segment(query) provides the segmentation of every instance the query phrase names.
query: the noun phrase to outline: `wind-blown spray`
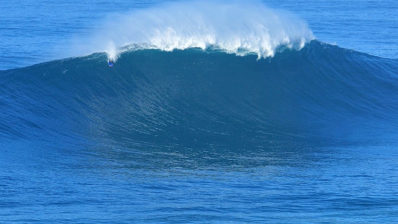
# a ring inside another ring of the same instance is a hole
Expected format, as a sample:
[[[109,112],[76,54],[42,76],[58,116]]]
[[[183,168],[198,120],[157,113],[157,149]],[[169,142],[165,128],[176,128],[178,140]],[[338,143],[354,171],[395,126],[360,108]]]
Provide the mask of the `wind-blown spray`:
[[[146,48],[170,51],[177,49],[198,48],[204,49],[211,48],[239,55],[245,55],[249,53],[257,54],[259,58],[273,56],[279,47],[301,49],[309,41],[315,38],[305,22],[285,11],[270,9],[259,1],[190,1],[164,4],[157,7],[135,10],[126,14],[114,16],[110,21],[106,22],[102,29],[96,32],[86,45],[86,53],[105,51],[110,59],[116,60],[121,51]]]

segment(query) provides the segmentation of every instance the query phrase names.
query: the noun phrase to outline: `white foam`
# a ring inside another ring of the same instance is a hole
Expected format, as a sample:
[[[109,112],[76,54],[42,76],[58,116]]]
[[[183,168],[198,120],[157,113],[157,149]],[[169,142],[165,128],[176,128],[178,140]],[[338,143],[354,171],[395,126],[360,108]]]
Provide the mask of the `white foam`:
[[[111,59],[116,60],[119,53],[127,49],[126,46],[134,46],[140,48],[152,48],[170,51],[177,49],[198,48],[205,49],[210,47],[219,49],[229,53],[234,53],[240,55],[251,53],[257,54],[259,58],[273,56],[278,48],[282,46],[290,48],[301,49],[306,43],[315,38],[306,23],[297,17],[287,12],[268,8],[259,1],[216,1],[194,1],[163,4],[151,8],[135,10],[125,14],[112,17],[85,45],[90,52],[105,51]]]

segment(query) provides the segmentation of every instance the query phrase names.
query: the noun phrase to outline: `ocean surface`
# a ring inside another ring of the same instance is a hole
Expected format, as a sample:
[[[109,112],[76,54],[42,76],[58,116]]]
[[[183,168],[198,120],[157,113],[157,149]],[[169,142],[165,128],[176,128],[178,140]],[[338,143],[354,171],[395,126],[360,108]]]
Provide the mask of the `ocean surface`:
[[[398,1],[341,0],[221,1],[144,1],[115,0],[111,2],[96,0],[79,1],[15,0],[0,3],[0,223],[398,223]],[[113,67],[108,67],[108,61],[114,61]]]

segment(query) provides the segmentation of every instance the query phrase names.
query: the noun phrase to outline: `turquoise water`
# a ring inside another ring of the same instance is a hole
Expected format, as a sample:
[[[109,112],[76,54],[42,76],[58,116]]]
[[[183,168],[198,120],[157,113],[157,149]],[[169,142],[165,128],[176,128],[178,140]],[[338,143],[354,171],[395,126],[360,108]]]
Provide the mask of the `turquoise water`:
[[[262,10],[259,4],[238,3],[239,8],[221,2],[215,9],[209,1],[193,6],[179,1],[172,6],[146,1],[116,1],[112,4],[100,1],[30,1],[6,2],[0,8],[0,69],[0,126],[0,222],[5,223],[392,223],[398,222],[398,158],[397,143],[398,97],[397,24],[397,3],[390,1],[268,1],[267,6],[288,10],[308,23],[308,29],[295,17],[285,17],[286,12]],[[156,46],[124,51],[119,49],[114,67],[109,68],[106,61],[115,53],[108,49],[96,51],[98,36],[113,38],[114,44],[132,42],[151,34],[155,25],[159,31],[165,26],[176,30],[167,37],[152,36],[149,42]],[[259,39],[253,34],[271,34],[273,41],[283,43],[275,48],[262,48],[257,45],[269,46],[268,38]],[[179,50],[166,51],[158,50],[177,41]],[[306,40],[305,47],[288,47],[296,44],[297,35]],[[212,34],[217,37],[213,45],[200,50],[200,43],[212,41]],[[244,41],[246,48],[235,49],[233,43]],[[288,33],[288,45],[276,33]],[[79,48],[94,49],[94,54],[84,54]],[[273,57],[259,57],[270,52],[276,53]],[[237,56],[248,49],[255,52]],[[109,34],[101,30],[110,25]],[[180,29],[188,36],[178,36]]]

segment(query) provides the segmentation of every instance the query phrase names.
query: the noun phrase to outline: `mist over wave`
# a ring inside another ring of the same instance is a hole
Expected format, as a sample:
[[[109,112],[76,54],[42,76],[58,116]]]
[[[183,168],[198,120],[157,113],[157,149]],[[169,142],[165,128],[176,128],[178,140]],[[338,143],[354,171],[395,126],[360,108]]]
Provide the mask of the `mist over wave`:
[[[75,47],[77,54],[84,54],[98,52],[107,52],[109,58],[116,60],[121,51],[146,48],[159,49],[166,51],[171,51],[176,49],[199,48],[203,49],[212,48],[239,55],[245,55],[249,53],[256,54],[259,58],[273,56],[279,48],[288,48],[301,49],[305,43],[315,38],[304,21],[287,12],[268,8],[260,1],[242,1],[238,0],[232,1],[224,1],[220,0],[210,1],[192,1],[168,3],[145,9],[138,9],[125,14],[112,16],[94,35],[84,40],[80,39]]]
[[[0,71],[0,223],[204,223],[275,223],[398,223],[398,190],[398,60],[378,57],[328,44],[319,40],[349,40],[343,44],[356,49],[360,46],[393,46],[394,34],[372,35],[379,31],[394,30],[394,10],[398,5],[397,0],[371,1],[268,0],[306,16],[317,35],[316,41],[304,22],[285,12],[268,8],[258,1],[205,1],[187,2],[183,0],[56,0],[4,1],[0,7],[0,56],[0,69],[3,61],[9,60],[17,62],[4,64],[22,66],[36,61],[23,58],[44,55],[39,49],[60,45],[58,57],[68,55],[73,57],[12,69]],[[81,31],[94,36],[76,40],[75,50],[63,52],[71,45],[62,45],[62,36]],[[152,8],[140,9],[106,19],[106,24],[96,20],[108,12],[143,6]],[[357,37],[340,38],[343,33]],[[165,1],[176,2],[160,5],[155,3]],[[352,44],[352,40],[361,41],[363,45]],[[109,58],[118,59],[111,65]]]
[[[383,141],[396,139],[398,103],[397,61],[375,57],[316,41],[305,23],[289,13],[268,8],[258,1],[245,2],[241,1],[194,1],[171,3],[147,9],[139,9],[128,14],[115,17],[92,38],[88,38],[81,49],[102,53],[50,62],[29,67],[1,72],[0,97],[0,139],[42,139],[46,142],[66,138],[73,142],[83,138],[115,145],[137,143],[159,146],[174,144],[190,147],[201,144],[210,145],[226,145],[230,148],[266,146],[278,142],[285,144],[296,143],[303,140],[313,143]],[[113,69],[107,66],[106,60],[119,58]]]

